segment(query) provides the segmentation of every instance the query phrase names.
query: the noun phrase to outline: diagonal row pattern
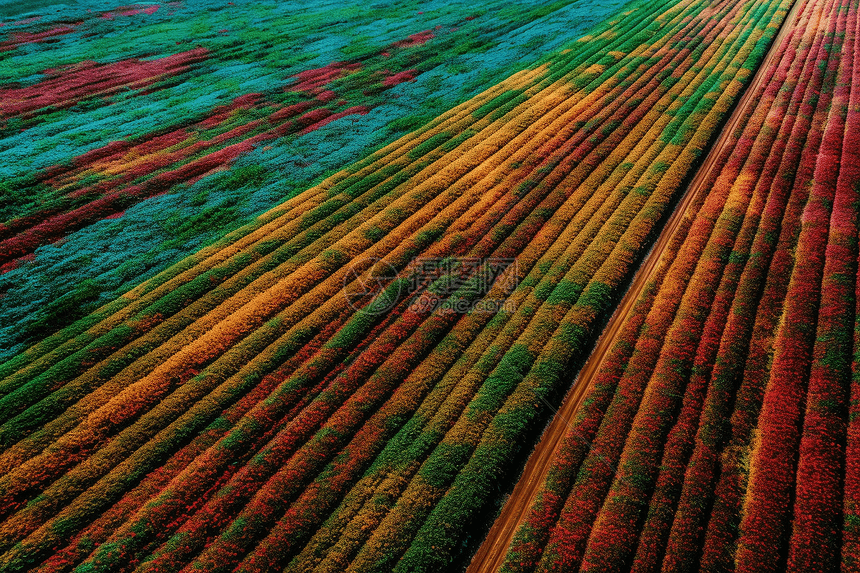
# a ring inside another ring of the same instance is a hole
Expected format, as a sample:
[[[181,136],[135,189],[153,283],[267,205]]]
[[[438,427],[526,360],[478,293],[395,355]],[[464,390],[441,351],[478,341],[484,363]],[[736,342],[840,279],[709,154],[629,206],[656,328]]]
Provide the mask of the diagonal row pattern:
[[[768,49],[791,4],[787,1],[637,2],[568,49],[512,76],[285,203],[0,366],[0,567],[9,570],[158,570],[427,571],[443,569],[461,556],[463,541],[488,507],[521,448],[545,417],[540,405],[563,389],[569,365],[582,354]],[[516,260],[486,293],[472,287],[480,278],[473,270],[452,268],[424,283],[417,260]],[[705,296],[685,309],[690,328],[698,324]],[[745,211],[750,189],[733,192],[732,213]],[[709,224],[730,233],[736,216],[717,216]],[[654,461],[654,452],[642,450],[645,460],[622,460],[621,468]],[[572,559],[593,560],[596,549],[583,545]],[[472,304],[496,300],[506,304],[487,313]],[[704,249],[710,228],[689,249]],[[617,492],[619,505],[637,492]],[[720,280],[705,269],[699,281]],[[723,244],[704,252],[725,255]],[[614,528],[599,517],[596,527]]]
[[[109,10],[102,1],[82,0],[76,5],[40,10],[38,17],[0,21],[0,297],[0,359],[5,359],[117,297],[134,286],[343,167],[394,140],[563,46],[622,6],[624,0],[612,0],[595,7],[564,0],[548,6],[536,0],[469,2],[442,2],[369,4],[296,1],[286,6],[241,0],[233,3],[190,0]]]
[[[856,379],[856,334],[858,139],[855,56],[859,21],[857,7],[849,2],[809,0],[797,4],[798,16],[777,50],[778,58],[769,69],[742,124],[734,133],[707,185],[708,193],[687,211],[687,223],[672,237],[671,252],[641,296],[558,453],[547,478],[512,543],[503,570],[662,571],[778,571],[850,571],[856,569],[856,489],[852,472],[855,455],[852,376]]]

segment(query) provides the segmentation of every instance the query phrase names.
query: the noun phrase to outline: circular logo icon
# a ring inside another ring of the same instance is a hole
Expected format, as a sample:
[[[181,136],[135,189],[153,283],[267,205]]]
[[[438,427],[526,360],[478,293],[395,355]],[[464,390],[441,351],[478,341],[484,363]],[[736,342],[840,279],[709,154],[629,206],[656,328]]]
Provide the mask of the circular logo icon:
[[[343,292],[349,306],[354,310],[365,314],[380,315],[389,312],[397,304],[401,297],[402,285],[396,281],[398,273],[396,268],[384,260],[374,257],[365,257],[353,261],[348,265],[343,281]]]

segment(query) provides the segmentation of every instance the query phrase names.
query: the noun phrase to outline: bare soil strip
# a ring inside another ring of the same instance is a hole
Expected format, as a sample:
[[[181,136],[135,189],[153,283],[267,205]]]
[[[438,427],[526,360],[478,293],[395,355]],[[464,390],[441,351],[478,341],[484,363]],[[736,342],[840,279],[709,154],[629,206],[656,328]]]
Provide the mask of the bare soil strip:
[[[792,29],[799,12],[800,1],[795,1],[753,79],[739,100],[732,114],[694,177],[688,186],[650,253],[637,271],[629,288],[607,325],[590,356],[578,376],[527,462],[523,472],[512,493],[471,562],[466,573],[489,573],[499,570],[515,532],[526,517],[532,502],[545,478],[558,447],[568,428],[569,421],[573,420],[606,356],[615,344],[624,323],[644,287],[654,275],[662,262],[667,248],[694,199],[709,192],[704,184],[716,167],[717,161],[728,145],[742,118],[751,113],[756,104],[753,95],[764,80],[765,72],[776,60],[779,46],[788,32]]]

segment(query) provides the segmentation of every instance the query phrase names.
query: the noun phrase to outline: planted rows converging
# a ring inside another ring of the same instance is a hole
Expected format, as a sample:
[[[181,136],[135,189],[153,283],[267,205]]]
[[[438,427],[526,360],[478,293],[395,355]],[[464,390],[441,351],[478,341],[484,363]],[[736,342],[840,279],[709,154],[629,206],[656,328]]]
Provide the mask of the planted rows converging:
[[[543,404],[563,389],[570,363],[581,355],[744,88],[751,79],[787,13],[790,2],[637,2],[565,51],[511,77],[285,203],[0,366],[0,567],[9,570],[150,570],[431,571],[463,559],[464,541],[487,509],[524,443],[547,417]],[[471,261],[513,261],[484,291]],[[449,261],[429,277],[421,266],[427,261]]]
[[[404,2],[393,5],[296,0],[287,11],[276,3],[197,0],[113,9],[92,0],[84,0],[31,18],[0,19],[0,296],[0,359],[6,359],[121,295],[132,287],[342,168],[400,137],[554,51],[624,5],[624,0],[610,0],[595,8],[564,0],[548,6],[536,0],[488,0],[480,4],[426,1],[420,10]]]
[[[797,13],[741,122],[705,183],[706,193],[690,207],[660,266],[627,318],[619,339],[604,362],[529,511],[511,543],[502,571],[689,571],[854,571],[858,568],[857,387],[858,190],[860,186],[857,45],[859,21],[857,3],[837,0],[803,0],[794,8]]]

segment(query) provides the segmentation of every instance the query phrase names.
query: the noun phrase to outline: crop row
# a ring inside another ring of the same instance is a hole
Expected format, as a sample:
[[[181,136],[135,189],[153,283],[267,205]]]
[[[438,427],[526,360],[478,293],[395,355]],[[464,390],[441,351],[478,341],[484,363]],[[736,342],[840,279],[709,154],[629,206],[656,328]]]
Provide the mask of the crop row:
[[[274,6],[243,0],[229,4],[200,0],[169,7],[128,10],[115,15],[91,0],[20,22],[0,21],[0,197],[0,291],[5,294],[0,313],[0,357],[4,360],[124,294],[129,289],[335,172],[416,128],[559,48],[564,43],[624,4],[616,0],[586,10],[567,0],[546,7],[536,0],[487,0],[478,11],[470,3],[430,5],[420,12],[404,5],[369,8],[356,2],[298,1],[288,14]]]
[[[858,149],[854,55],[859,22],[857,8],[847,2],[803,1],[752,101],[704,187],[708,194],[687,212],[688,222],[673,235],[669,252],[624,325],[620,339],[604,364],[510,548],[502,570],[685,571],[697,566],[706,571],[740,570],[849,571],[857,567],[856,488],[849,469],[856,464],[849,409],[855,407],[856,353],[857,220]]]
[[[253,226],[234,233],[13,361],[0,382],[0,519],[0,566],[7,570],[85,568],[89,570],[274,570],[418,571],[443,569],[459,556],[463,542],[541,416],[542,400],[553,396],[655,235],[656,230],[758,65],[787,11],[783,3],[683,2],[637,3],[625,14],[602,25],[572,49],[513,77],[266,214]],[[453,268],[425,278],[416,258],[434,260],[517,260],[485,293],[474,270]],[[422,304],[440,298],[450,303],[505,300],[497,312],[463,312]]]

